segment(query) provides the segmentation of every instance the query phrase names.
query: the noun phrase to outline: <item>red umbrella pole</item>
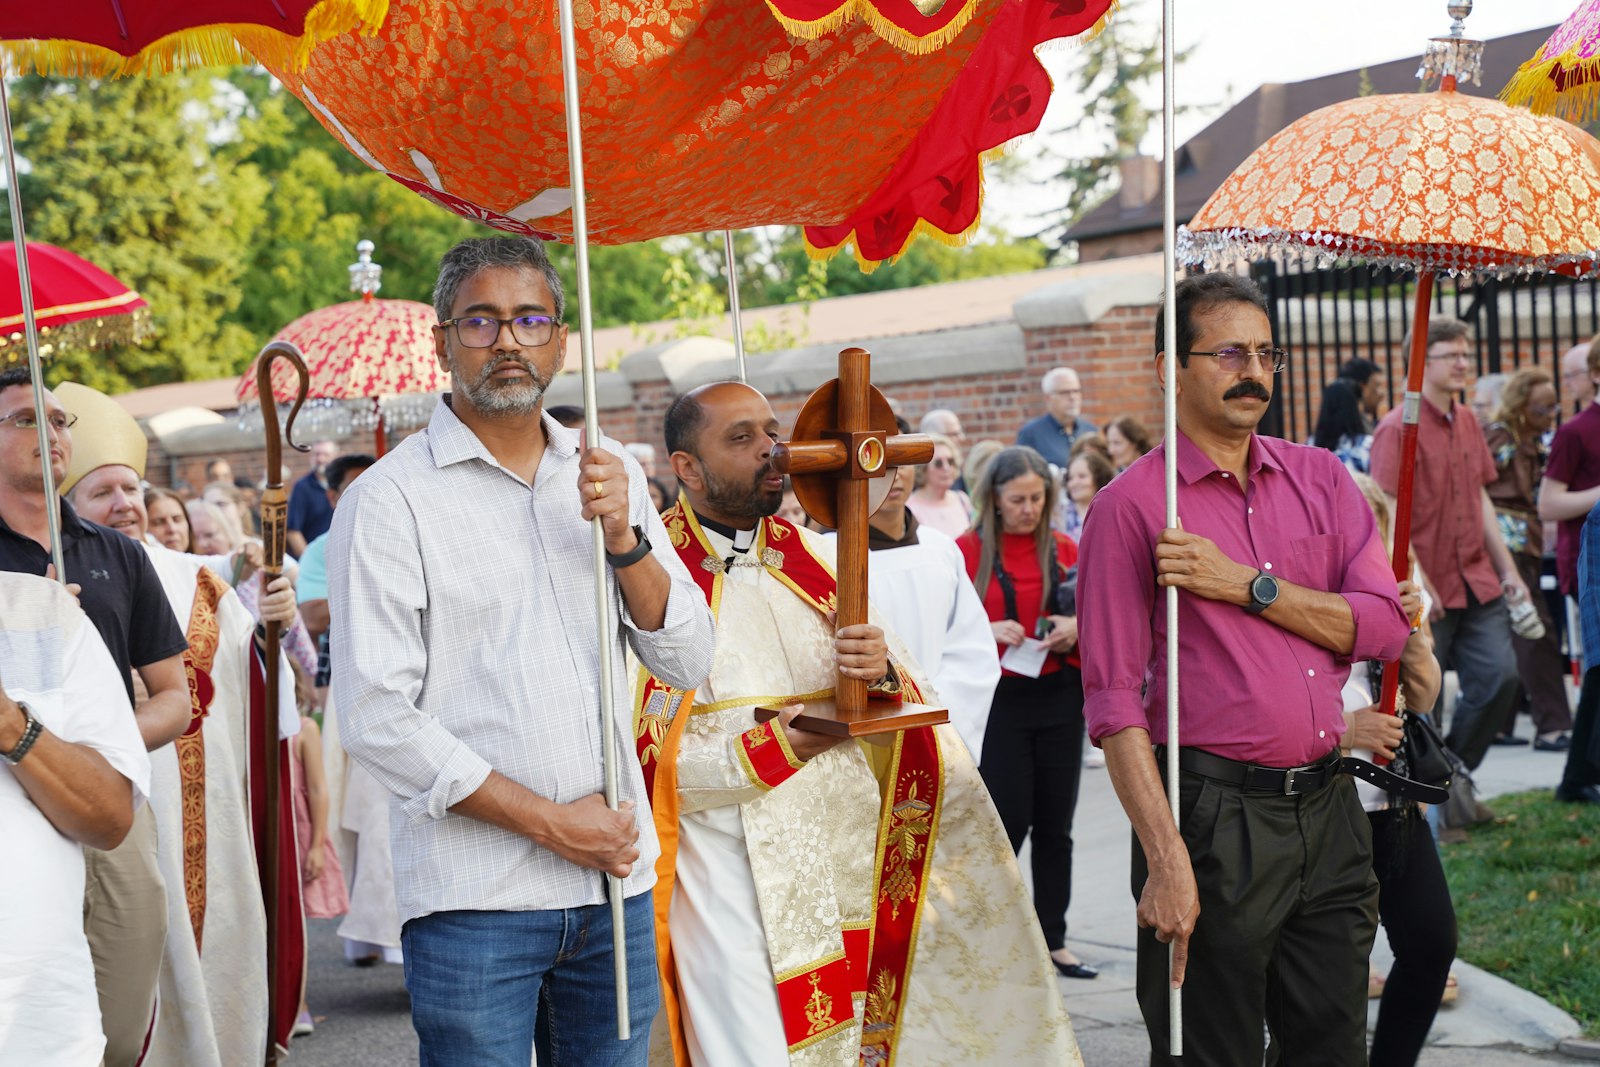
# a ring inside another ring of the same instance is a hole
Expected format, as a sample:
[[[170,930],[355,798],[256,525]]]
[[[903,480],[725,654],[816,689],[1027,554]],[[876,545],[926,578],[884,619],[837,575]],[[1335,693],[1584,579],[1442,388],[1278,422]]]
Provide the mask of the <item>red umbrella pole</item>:
[[[382,458],[387,451],[386,430],[383,411],[379,400],[375,398],[373,402],[376,421],[374,428],[374,458]]]
[[[1427,338],[1434,278],[1433,271],[1422,271],[1418,274],[1409,368],[1404,402],[1401,443],[1401,463],[1394,520],[1393,570],[1397,582],[1410,576],[1409,551],[1422,383],[1428,345]],[[1384,671],[1381,711],[1395,715],[1399,680],[1399,665],[1397,661],[1387,664]],[[1381,765],[1387,762],[1380,757],[1375,762]]]

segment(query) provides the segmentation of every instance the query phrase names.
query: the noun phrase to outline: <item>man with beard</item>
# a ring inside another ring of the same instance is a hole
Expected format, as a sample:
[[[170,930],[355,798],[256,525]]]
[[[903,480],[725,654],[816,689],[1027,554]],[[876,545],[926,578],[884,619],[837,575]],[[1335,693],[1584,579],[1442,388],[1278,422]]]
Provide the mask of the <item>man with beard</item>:
[[[758,726],[753,708],[830,697],[837,668],[879,691],[939,701],[914,662],[876,622],[835,629],[834,543],[773,517],[781,505],[783,481],[769,461],[779,426],[764,396],[741,383],[717,383],[681,396],[666,413],[665,438],[683,496],[662,518],[674,547],[718,619],[717,655],[708,681],[692,691],[643,669],[634,692],[637,740],[663,853],[657,868],[657,923],[664,1009],[652,1045],[652,1063],[761,1067],[875,1064],[1075,1064],[1081,1062],[1032,909],[997,814],[955,727],[922,728],[863,743],[795,728],[796,707]]]
[[[1094,499],[1080,549],[1078,599],[1087,725],[1135,831],[1132,889],[1137,901],[1137,995],[1151,1041],[1151,1065],[1170,1065],[1168,947],[1175,945],[1170,985],[1184,985],[1184,1064],[1219,1067],[1262,1063],[1264,1022],[1281,1063],[1366,1065],[1366,964],[1378,920],[1369,825],[1350,779],[1336,774],[1343,723],[1341,691],[1352,660],[1398,658],[1409,631],[1377,527],[1359,489],[1332,453],[1256,434],[1286,354],[1275,348],[1261,290],[1233,274],[1208,274],[1183,280],[1176,288],[1178,377],[1165,381],[1163,319],[1156,321],[1157,379],[1177,391],[1178,433],[1129,467]],[[1181,832],[1169,811],[1163,783],[1167,714],[1167,618],[1160,586],[1180,589],[1180,764]],[[1176,447],[1182,528],[1166,528],[1163,477],[1166,447]]]
[[[603,800],[602,728],[628,736],[624,647],[676,685],[697,685],[711,666],[710,614],[667,539],[636,462],[610,439],[587,443],[542,413],[543,395],[567,351],[561,281],[537,239],[500,237],[464,241],[444,255],[435,291],[437,358],[453,379],[424,432],[412,435],[346,489],[335,515],[328,557],[334,688],[339,695],[345,749],[389,791],[391,841],[407,985],[425,1067],[526,1067],[531,1047],[546,1067],[643,1064],[657,1002],[651,898],[657,842],[645,810],[643,779],[632,760],[619,769],[621,811],[610,811]],[[633,1039],[616,1038],[607,872],[623,880]],[[590,520],[595,516],[603,522],[612,620],[612,674],[600,676]],[[616,696],[614,722],[599,724],[602,684]]]

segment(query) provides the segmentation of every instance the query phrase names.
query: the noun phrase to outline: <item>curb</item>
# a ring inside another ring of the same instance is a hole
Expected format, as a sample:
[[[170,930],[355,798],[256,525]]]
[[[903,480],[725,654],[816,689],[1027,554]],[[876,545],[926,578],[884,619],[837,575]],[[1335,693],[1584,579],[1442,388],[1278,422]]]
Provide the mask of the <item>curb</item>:
[[[1563,1054],[1578,1059],[1600,1061],[1600,1041],[1582,1038],[1571,1038],[1560,1041],[1557,1046],[1557,1050]]]

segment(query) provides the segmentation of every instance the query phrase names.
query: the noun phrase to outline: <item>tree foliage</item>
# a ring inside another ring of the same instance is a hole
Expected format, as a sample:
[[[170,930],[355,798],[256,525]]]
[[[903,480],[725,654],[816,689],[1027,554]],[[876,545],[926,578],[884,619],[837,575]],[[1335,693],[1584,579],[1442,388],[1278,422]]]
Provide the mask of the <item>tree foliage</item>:
[[[440,256],[461,239],[493,233],[436,206],[361,163],[264,71],[235,69],[223,77],[179,76],[119,81],[55,81],[32,77],[16,82],[17,140],[29,168],[23,184],[29,238],[61,245],[100,265],[145,296],[153,310],[156,337],[141,347],[57,356],[48,374],[52,381],[72,378],[112,392],[172,381],[239,374],[263,344],[293,319],[318,307],[351,299],[347,271],[359,239],[372,240],[384,269],[381,296],[429,301]],[[808,259],[798,227],[770,227],[735,234],[742,306],[755,307],[1037,268],[1045,261],[1045,245],[990,231],[965,250],[920,240],[897,262],[864,275],[847,254],[822,264]],[[597,327],[683,318],[692,332],[726,312],[726,269],[721,232],[621,246],[591,246],[592,303]],[[753,349],[801,343],[804,328],[751,337]],[[551,257],[573,292],[574,254],[570,246],[555,245]]]

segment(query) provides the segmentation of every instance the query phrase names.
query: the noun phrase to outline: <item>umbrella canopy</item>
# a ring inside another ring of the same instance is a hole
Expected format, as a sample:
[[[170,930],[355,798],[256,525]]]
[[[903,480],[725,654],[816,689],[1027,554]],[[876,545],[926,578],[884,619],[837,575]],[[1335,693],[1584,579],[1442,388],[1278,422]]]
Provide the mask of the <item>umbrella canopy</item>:
[[[144,298],[104,270],[66,250],[46,243],[27,243],[36,318],[45,350],[57,346],[90,347],[141,340],[149,324],[149,308]],[[15,244],[0,245],[0,359],[24,359],[24,319]]]
[[[672,7],[635,0],[597,6],[576,30],[590,235],[599,243],[627,243],[664,235],[780,223],[814,224],[813,244],[829,250],[851,241],[864,262],[897,256],[919,229],[959,241],[977,225],[980,155],[1037,126],[1048,100],[1050,82],[1033,54],[1035,45],[1088,31],[1107,13],[1111,0],[971,0],[971,19],[953,39],[926,55],[913,55],[882,39],[869,24],[851,22],[811,40],[794,40],[765,5],[738,0],[697,0]],[[553,3],[464,0],[443,20],[425,0],[397,0],[375,37],[339,37],[318,48],[302,72],[266,63],[333,133],[369,165],[459,214],[507,231],[570,240],[572,197]]]
[[[1357,257],[1378,265],[1444,272],[1556,271],[1585,277],[1600,272],[1600,141],[1570,124],[1487,99],[1446,92],[1368,96],[1336,104],[1304,116],[1263,144],[1223,182],[1180,235],[1180,255],[1187,261],[1216,265],[1237,257],[1308,248],[1333,257]]]
[[[1558,115],[1574,122],[1586,123],[1600,113],[1600,0],[1582,0],[1574,11],[1552,34],[1531,59],[1524,63],[1502,91],[1501,98],[1509,103],[1526,106],[1539,113]]]
[[[34,0],[6,5],[0,16],[0,42],[15,72],[27,71],[64,76],[115,76],[249,62],[249,53],[298,66],[304,63],[312,48],[329,37],[382,22],[389,0],[209,0],[199,5],[190,0]]]

